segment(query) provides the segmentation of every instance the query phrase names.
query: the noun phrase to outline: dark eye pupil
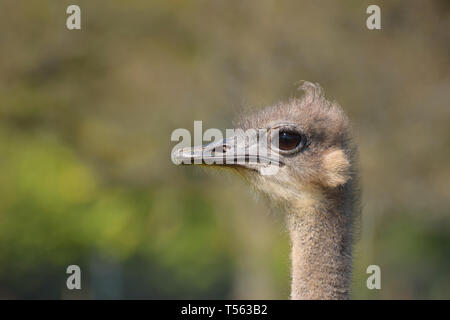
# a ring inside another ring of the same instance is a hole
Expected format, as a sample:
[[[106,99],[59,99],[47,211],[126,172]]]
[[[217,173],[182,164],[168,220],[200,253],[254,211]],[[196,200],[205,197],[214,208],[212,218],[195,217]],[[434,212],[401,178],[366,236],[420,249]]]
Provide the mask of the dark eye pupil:
[[[302,141],[302,138],[300,134],[293,132],[289,132],[283,131],[279,133],[279,148],[280,150],[284,150],[286,151],[294,149],[298,146],[299,146]]]

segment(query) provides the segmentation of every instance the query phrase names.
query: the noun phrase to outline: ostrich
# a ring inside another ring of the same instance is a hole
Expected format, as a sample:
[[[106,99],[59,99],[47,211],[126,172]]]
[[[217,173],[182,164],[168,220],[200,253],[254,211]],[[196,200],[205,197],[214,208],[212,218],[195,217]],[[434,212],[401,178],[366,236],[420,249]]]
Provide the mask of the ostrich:
[[[353,229],[357,201],[356,147],[352,139],[352,131],[347,117],[337,103],[328,101],[324,96],[319,85],[304,81],[300,87],[305,93],[302,98],[293,98],[287,102],[268,107],[253,114],[242,116],[237,127],[245,131],[249,129],[260,129],[277,132],[276,139],[268,144],[271,153],[270,162],[265,161],[251,146],[261,140],[240,139],[236,136],[202,146],[180,149],[174,152],[175,159],[188,165],[192,160],[198,163],[231,168],[285,211],[286,222],[291,240],[291,299],[349,299],[351,282]],[[275,174],[264,174],[263,170],[269,167],[276,167]],[[230,160],[211,163],[206,160]]]

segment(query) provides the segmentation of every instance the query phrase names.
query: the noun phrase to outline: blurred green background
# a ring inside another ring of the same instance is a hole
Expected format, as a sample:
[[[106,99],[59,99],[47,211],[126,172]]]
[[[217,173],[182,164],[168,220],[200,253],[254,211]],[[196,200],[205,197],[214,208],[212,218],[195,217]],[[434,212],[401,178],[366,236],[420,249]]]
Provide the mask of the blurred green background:
[[[170,160],[172,130],[179,128],[193,129],[193,120],[203,120],[204,128],[230,128],[232,117],[244,107],[269,105],[298,94],[295,82],[304,79],[321,83],[327,96],[338,101],[349,114],[356,128],[360,150],[363,191],[363,216],[355,251],[353,299],[450,298],[450,1],[288,1],[258,0],[248,1],[202,0],[109,1],[1,0],[0,5],[0,298],[63,299],[90,298],[263,298],[286,299],[289,295],[289,243],[282,217],[273,213],[264,199],[257,199],[242,180],[227,173],[213,174],[202,168],[176,167]],[[366,27],[366,6],[375,3],[381,5],[382,31],[369,31]],[[66,8],[70,3],[81,6],[82,30],[66,30]],[[75,263],[82,269],[82,290],[66,290],[66,268]],[[372,263],[381,266],[381,290],[366,289],[366,267]]]

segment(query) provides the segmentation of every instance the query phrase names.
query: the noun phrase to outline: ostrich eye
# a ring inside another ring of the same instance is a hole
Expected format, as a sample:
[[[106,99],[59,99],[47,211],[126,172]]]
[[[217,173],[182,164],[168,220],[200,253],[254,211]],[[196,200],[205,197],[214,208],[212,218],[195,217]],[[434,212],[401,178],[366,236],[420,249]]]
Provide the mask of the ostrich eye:
[[[279,143],[278,147],[280,150],[287,151],[291,151],[297,148],[302,145],[303,145],[303,139],[302,135],[296,132],[290,131],[280,131],[279,134]]]

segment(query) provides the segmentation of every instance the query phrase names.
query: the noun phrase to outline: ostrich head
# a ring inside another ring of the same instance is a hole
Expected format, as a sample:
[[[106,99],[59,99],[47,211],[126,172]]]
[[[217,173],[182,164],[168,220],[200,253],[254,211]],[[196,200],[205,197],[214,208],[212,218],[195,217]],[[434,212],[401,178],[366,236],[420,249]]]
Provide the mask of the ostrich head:
[[[348,119],[339,106],[326,100],[319,85],[304,81],[300,87],[306,94],[300,99],[292,99],[287,102],[265,108],[253,114],[241,116],[237,123],[238,133],[234,136],[202,146],[178,150],[176,158],[184,163],[202,158],[201,164],[208,163],[212,166],[222,166],[234,169],[255,187],[270,197],[285,204],[294,201],[315,201],[324,202],[324,195],[333,196],[335,188],[341,188],[353,177],[352,167],[354,155],[354,147],[351,141],[351,131]],[[248,132],[257,132],[266,133],[267,139],[249,137]],[[268,155],[261,156],[261,146],[268,146]],[[275,166],[276,170],[268,171]]]

